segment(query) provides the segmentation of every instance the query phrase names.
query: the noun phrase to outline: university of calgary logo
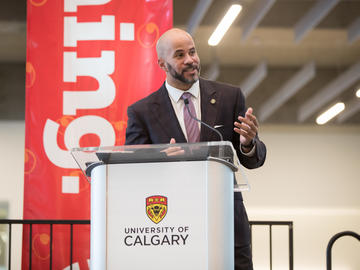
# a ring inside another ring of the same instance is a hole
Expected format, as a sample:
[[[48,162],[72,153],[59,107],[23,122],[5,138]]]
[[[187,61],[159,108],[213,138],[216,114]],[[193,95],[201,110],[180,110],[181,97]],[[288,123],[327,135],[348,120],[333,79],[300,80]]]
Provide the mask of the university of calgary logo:
[[[147,215],[153,222],[157,224],[158,223],[164,218],[167,212],[167,197],[158,195],[154,196],[151,196],[146,198],[146,211]]]

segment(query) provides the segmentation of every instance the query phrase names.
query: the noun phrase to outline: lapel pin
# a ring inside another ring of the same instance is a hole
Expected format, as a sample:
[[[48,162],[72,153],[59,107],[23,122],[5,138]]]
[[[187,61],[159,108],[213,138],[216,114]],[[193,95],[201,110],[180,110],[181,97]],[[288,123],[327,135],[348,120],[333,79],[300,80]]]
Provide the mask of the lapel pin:
[[[210,102],[211,104],[215,104],[216,102],[216,100],[215,99],[211,99]]]

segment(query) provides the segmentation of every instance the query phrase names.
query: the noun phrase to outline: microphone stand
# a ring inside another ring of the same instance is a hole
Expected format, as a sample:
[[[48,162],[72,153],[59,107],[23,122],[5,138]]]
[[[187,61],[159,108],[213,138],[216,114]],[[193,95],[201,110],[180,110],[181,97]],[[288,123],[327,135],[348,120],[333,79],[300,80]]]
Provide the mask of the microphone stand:
[[[184,99],[184,103],[187,110],[191,118],[196,121],[210,129],[216,133],[217,133],[220,138],[220,141],[224,141],[223,138],[222,134],[217,130],[206,123],[202,121],[194,116],[192,114],[189,108],[189,103],[188,99]],[[219,150],[219,155],[220,157],[224,157],[224,151],[223,147],[220,147]]]

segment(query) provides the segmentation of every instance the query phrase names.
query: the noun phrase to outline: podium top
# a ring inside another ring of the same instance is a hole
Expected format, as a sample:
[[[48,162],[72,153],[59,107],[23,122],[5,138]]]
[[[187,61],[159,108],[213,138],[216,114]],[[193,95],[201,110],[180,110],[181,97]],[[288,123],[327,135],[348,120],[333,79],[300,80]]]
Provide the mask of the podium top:
[[[132,145],[130,145],[107,147],[98,147],[76,148],[72,149],[71,154],[89,181],[91,174],[91,170],[97,166],[105,164],[139,163],[162,162],[191,161],[214,160],[222,163],[231,168],[234,172],[238,171],[240,164],[235,151],[231,142],[225,141],[218,141],[214,142],[187,143],[167,144]]]

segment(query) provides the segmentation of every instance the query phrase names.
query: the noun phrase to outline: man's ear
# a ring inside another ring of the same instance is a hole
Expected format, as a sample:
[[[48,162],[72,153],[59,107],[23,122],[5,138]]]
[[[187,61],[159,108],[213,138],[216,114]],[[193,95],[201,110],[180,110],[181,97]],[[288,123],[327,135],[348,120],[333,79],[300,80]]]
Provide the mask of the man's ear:
[[[164,60],[161,58],[158,59],[158,64],[162,70],[163,69],[166,73],[168,71]]]

